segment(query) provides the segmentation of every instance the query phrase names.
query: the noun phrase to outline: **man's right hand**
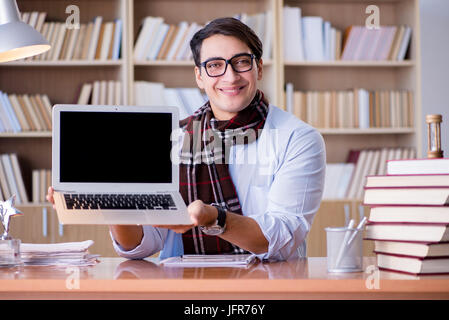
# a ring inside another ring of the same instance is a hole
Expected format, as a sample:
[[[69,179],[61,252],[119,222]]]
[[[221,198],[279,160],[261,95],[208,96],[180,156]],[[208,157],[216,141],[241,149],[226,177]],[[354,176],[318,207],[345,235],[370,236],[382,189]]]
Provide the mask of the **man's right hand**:
[[[126,250],[130,250],[134,248],[141,243],[143,236],[143,230],[142,226],[132,225],[110,225],[109,227],[112,233],[115,240]],[[46,198],[52,204],[54,209],[56,209],[54,198],[54,188],[50,186],[47,193]]]

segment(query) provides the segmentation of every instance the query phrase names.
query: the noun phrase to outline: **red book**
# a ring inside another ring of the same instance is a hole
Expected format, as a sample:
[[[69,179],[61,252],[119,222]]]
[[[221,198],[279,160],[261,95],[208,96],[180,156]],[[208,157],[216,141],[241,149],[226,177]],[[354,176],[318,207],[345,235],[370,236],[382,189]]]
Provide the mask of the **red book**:
[[[396,206],[377,206],[371,207],[370,211],[369,220],[372,222],[403,222],[426,223],[449,223],[449,206],[422,206],[398,205]]]
[[[449,242],[428,242],[406,241],[398,241],[378,240],[374,240],[374,253],[395,254],[405,256],[417,257],[421,258],[436,257],[440,257],[449,256]]]
[[[449,174],[410,174],[408,175],[368,175],[366,181],[365,187],[435,187],[449,187]]]
[[[423,159],[414,159],[392,160],[387,161],[387,174],[391,175],[416,174],[449,174],[449,158],[425,158]]]
[[[374,205],[449,205],[449,187],[443,186],[422,186],[420,187],[408,186],[402,187],[364,187],[364,204],[369,206]]]
[[[420,258],[416,257],[402,255],[392,254],[377,253],[377,263],[380,270],[393,271],[417,275],[430,275],[449,274],[449,256]]]
[[[400,222],[395,223],[391,222],[385,223],[369,221],[366,227],[365,240],[379,240],[402,241],[429,242],[444,242],[449,241],[449,223],[422,223]]]

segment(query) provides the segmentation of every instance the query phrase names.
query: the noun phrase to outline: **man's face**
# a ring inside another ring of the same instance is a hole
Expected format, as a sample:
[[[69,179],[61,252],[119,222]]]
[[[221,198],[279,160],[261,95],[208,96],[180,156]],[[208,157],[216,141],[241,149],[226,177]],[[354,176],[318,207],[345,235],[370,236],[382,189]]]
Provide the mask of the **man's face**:
[[[259,64],[254,59],[252,70],[245,72],[237,73],[229,64],[224,75],[217,77],[209,77],[204,67],[195,67],[196,80],[200,89],[204,89],[209,99],[214,116],[220,120],[229,120],[246,107],[253,99],[257,90],[257,80],[262,80],[262,59]],[[203,41],[200,54],[201,54],[201,63],[213,57],[219,57],[227,60],[238,54],[245,53],[251,54],[252,52],[245,43],[234,37],[221,35],[217,34],[210,37]]]

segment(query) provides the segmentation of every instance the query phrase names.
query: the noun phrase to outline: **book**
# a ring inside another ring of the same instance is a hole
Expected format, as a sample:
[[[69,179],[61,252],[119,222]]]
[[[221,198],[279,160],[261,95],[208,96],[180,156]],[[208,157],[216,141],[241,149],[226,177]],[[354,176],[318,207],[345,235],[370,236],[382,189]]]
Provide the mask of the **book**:
[[[303,37],[301,15],[301,8],[297,7],[292,7],[285,6],[283,9],[283,15],[284,47],[284,59],[287,61],[303,61],[304,59]]]
[[[449,274],[449,256],[441,257],[433,257],[421,258],[409,256],[404,256],[389,254],[378,253],[377,256],[377,264],[380,270],[395,271],[407,273],[417,275],[426,275]]]
[[[103,20],[102,16],[98,16],[94,18],[93,23],[92,34],[90,40],[86,58],[88,60],[94,60],[96,55],[97,48],[99,45],[99,40],[101,28],[102,28]]]
[[[369,206],[376,205],[402,205],[406,204],[413,205],[449,205],[449,187],[412,187],[408,186],[406,187],[364,187],[365,192],[364,195],[364,204]]]
[[[404,205],[402,206],[375,206],[371,208],[369,219],[372,222],[394,222],[427,223],[449,223],[449,206],[420,206]]]
[[[426,223],[428,224],[420,223],[407,223],[403,222],[395,223],[391,222],[387,223],[373,222],[370,221],[366,226],[365,240],[389,240],[406,241],[429,242],[442,242],[449,241],[449,224],[445,223]]]
[[[162,260],[161,264],[168,267],[244,267],[244,268],[248,267],[251,263],[255,261],[256,256],[253,254],[220,254],[216,255],[185,255],[177,257],[172,257]]]
[[[311,16],[307,16],[302,18],[302,23],[304,39],[304,51],[306,60],[311,61],[321,61],[325,60],[324,53],[324,42],[323,25],[323,21],[322,17]]]
[[[374,252],[377,253],[393,254],[424,258],[427,257],[434,257],[449,256],[449,242],[415,242],[393,241],[375,240],[374,243]]]
[[[23,179],[21,170],[19,164],[17,156],[15,153],[9,155],[11,164],[15,178],[18,190],[20,194],[20,198],[23,204],[24,203],[28,203],[28,198]]]
[[[449,158],[439,158],[429,159],[425,158],[423,159],[414,159],[394,160],[396,161],[391,160],[387,162],[387,174],[392,175],[424,174],[449,174]]]
[[[449,174],[415,174],[411,175],[368,175],[365,186],[368,187],[430,187],[434,186],[443,187],[441,186],[449,187]]]

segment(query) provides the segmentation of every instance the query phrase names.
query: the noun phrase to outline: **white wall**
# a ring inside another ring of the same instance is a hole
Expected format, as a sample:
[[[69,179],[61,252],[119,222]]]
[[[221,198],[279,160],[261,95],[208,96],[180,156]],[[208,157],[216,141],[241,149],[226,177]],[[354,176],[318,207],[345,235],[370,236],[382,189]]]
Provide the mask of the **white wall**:
[[[421,38],[422,72],[422,120],[423,132],[422,143],[423,157],[426,157],[427,145],[427,128],[425,124],[425,114],[443,114],[443,120],[441,130],[442,148],[444,152],[444,157],[449,157],[449,0],[420,0]]]

